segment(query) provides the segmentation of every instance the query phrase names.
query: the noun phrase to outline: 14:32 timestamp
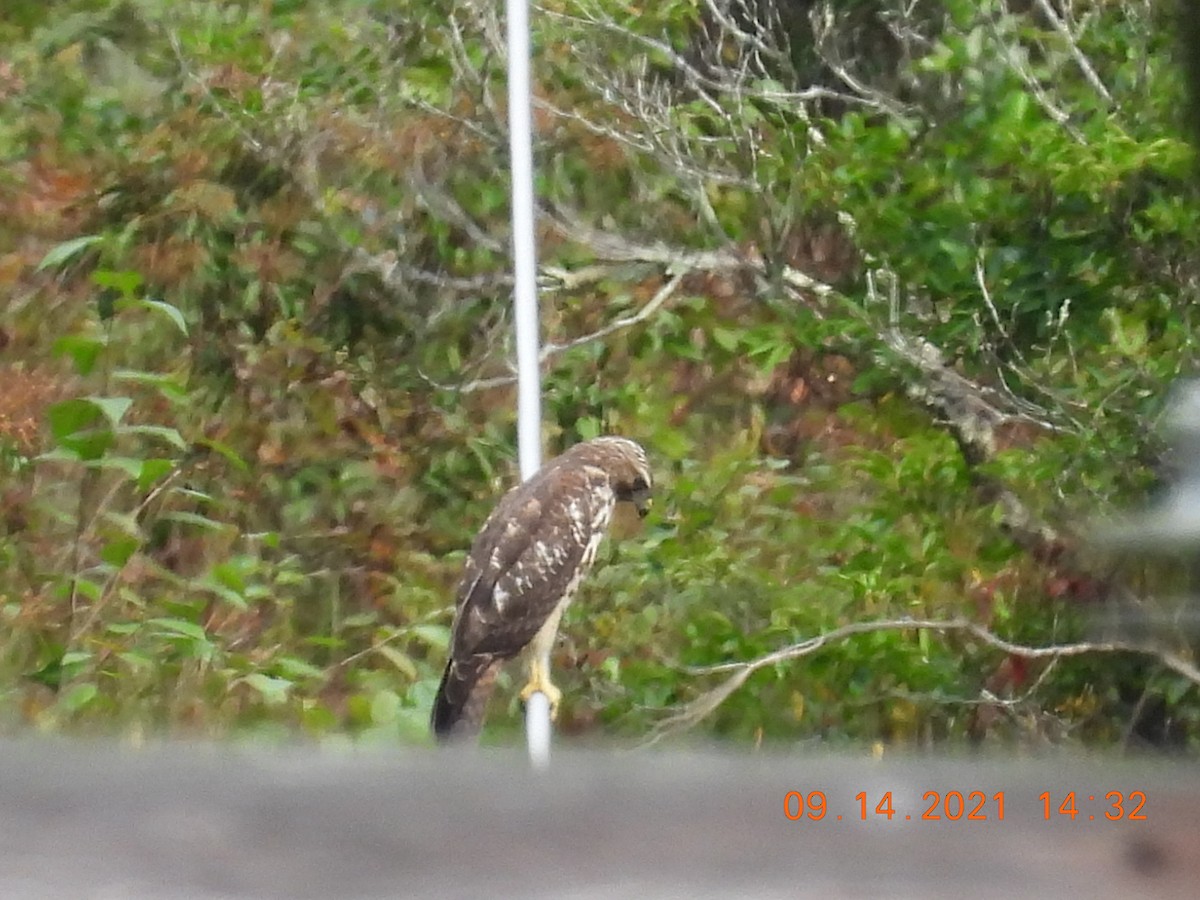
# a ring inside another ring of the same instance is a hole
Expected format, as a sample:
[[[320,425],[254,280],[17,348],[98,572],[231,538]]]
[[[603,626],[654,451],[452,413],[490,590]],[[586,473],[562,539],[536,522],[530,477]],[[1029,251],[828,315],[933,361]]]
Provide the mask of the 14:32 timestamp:
[[[1059,795],[1044,791],[1038,798],[1043,806],[1043,819],[1050,820],[1052,815],[1069,818],[1074,821],[1079,815],[1090,821],[1096,820],[1098,814],[1110,821],[1126,820],[1131,821],[1147,821],[1145,812],[1146,794],[1138,789],[1129,792],[1109,791],[1100,798],[1094,794],[1082,795],[1074,791]],[[1104,806],[1103,810],[1085,805],[1094,803],[1102,798]]]

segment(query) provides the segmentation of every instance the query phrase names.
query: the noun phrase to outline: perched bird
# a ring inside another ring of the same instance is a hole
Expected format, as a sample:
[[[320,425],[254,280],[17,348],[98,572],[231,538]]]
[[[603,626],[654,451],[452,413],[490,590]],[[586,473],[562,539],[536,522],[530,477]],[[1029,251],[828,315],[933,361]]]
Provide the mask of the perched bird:
[[[592,564],[618,500],[632,502],[643,517],[650,508],[651,475],[644,450],[637,442],[611,435],[576,444],[504,495],[474,540],[458,590],[448,660],[433,706],[430,727],[439,741],[477,735],[501,665],[528,647],[528,681],[520,696],[524,702],[537,691],[546,694],[554,717],[562,694],[550,681],[549,663],[561,616]]]

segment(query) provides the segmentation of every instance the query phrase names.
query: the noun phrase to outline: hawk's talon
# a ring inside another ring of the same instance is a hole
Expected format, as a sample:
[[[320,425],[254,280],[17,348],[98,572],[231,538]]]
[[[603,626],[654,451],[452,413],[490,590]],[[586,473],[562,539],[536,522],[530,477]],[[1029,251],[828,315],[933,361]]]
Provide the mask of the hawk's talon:
[[[548,672],[539,664],[531,665],[529,680],[518,696],[525,705],[535,693],[543,693],[547,698],[550,705],[550,721],[556,721],[560,702],[562,698],[562,692],[551,683]]]

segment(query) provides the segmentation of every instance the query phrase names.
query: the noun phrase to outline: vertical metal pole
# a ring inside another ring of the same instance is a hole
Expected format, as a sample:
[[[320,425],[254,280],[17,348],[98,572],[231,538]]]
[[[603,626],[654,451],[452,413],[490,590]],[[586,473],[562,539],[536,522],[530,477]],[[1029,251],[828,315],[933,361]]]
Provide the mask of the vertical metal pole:
[[[523,480],[530,478],[541,466],[541,399],[539,358],[539,321],[536,282],[536,243],[535,239],[529,20],[528,0],[507,0],[508,90],[513,248],[515,282],[514,303],[518,374],[518,431],[520,472]],[[548,765],[550,750],[549,699],[537,692],[526,703],[526,735],[531,762],[537,769]]]

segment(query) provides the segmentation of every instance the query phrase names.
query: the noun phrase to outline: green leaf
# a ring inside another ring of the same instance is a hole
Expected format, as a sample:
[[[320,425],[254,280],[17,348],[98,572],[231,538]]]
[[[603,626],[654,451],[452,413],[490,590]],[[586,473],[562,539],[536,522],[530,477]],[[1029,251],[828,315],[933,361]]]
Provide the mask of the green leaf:
[[[1168,678],[1164,696],[1168,703],[1173,705],[1179,703],[1187,693],[1189,693],[1195,686],[1194,682],[1183,678]]]
[[[121,420],[133,403],[132,398],[120,396],[107,397],[101,396],[90,396],[82,399],[92,404],[105,416],[114,428],[119,425]]]
[[[126,369],[118,369],[113,372],[111,377],[115,381],[139,384],[154,388],[173,399],[181,399],[186,398],[187,394],[185,387],[180,384],[178,379],[175,375]]]
[[[174,470],[175,464],[172,460],[157,458],[150,458],[142,461],[141,470],[137,478],[138,489],[144,491]]]
[[[231,561],[216,564],[212,570],[212,576],[219,583],[232,590],[240,592],[245,592],[246,583],[242,573],[236,563]]]
[[[62,677],[62,667],[59,658],[49,658],[41,667],[27,673],[25,677],[36,683],[44,685],[54,690],[58,690],[61,685]]]
[[[56,356],[69,355],[74,363],[77,372],[81,375],[86,376],[92,372],[101,353],[106,348],[106,342],[103,338],[81,335],[69,335],[58,339],[53,346],[52,351]]]
[[[388,690],[380,690],[372,696],[370,704],[370,716],[373,723],[377,725],[385,725],[395,722],[401,707],[401,700],[395,692]]]
[[[428,703],[419,705],[402,706],[398,713],[395,726],[400,738],[406,742],[415,743],[429,741],[428,711]]]
[[[387,644],[381,644],[374,649],[408,678],[413,681],[419,676],[415,665],[409,656]]]
[[[117,654],[117,658],[124,662],[133,671],[138,672],[151,671],[155,665],[155,661],[143,654],[133,651],[125,651]]]
[[[171,427],[139,424],[139,425],[124,426],[118,430],[118,434],[143,436],[162,440],[182,451],[188,450],[189,446],[177,429]]]
[[[209,494],[186,486],[180,486],[172,491],[179,497],[203,503],[209,503],[213,501],[213,497]]]
[[[183,511],[171,511],[163,515],[161,519],[194,526],[211,531],[224,531],[232,527],[228,524],[199,514]]]
[[[36,267],[36,271],[42,271],[48,268],[58,267],[73,259],[88,248],[103,240],[102,235],[91,235],[80,237],[58,244],[47,253]]]
[[[95,602],[104,596],[104,585],[94,581],[89,578],[85,578],[81,576],[72,582],[77,594],[83,598]]]
[[[64,710],[71,713],[79,712],[91,703],[99,693],[96,685],[91,683],[73,685],[64,693],[60,695],[57,705]]]
[[[205,438],[201,438],[195,442],[195,446],[207,448],[215,452],[223,457],[237,469],[244,472],[249,471],[249,466],[236,451],[226,444],[221,442]]]
[[[62,440],[94,425],[100,418],[98,408],[84,400],[76,398],[51,405],[47,410],[47,417],[53,437],[57,440]]]
[[[85,465],[89,468],[99,470],[117,471],[127,475],[130,481],[136,481],[139,477],[142,470],[142,464],[141,460],[126,457],[105,456],[95,459],[86,461]]]
[[[447,626],[435,624],[417,624],[408,629],[414,638],[418,639],[432,649],[444,652],[448,650],[450,639],[450,630]]]
[[[248,608],[248,604],[244,595],[240,592],[230,588],[214,580],[210,580],[203,585],[206,590],[216,595],[236,609],[243,610]]]
[[[1113,308],[1108,308],[1103,313],[1110,326],[1112,345],[1123,355],[1132,359],[1139,359],[1144,356],[1148,338],[1147,330],[1145,321],[1135,315],[1121,312]]]
[[[271,705],[278,705],[286,702],[293,687],[292,682],[287,679],[269,676],[261,673],[250,673],[239,680],[261,693],[264,701]]]
[[[178,308],[163,301],[148,299],[140,301],[140,305],[147,309],[158,312],[164,315],[172,321],[184,336],[188,336],[188,330],[186,321]]]
[[[965,44],[965,48],[968,60],[974,62],[980,59],[983,50],[984,32],[982,26],[977,26],[968,33]]]
[[[326,676],[324,670],[304,660],[289,656],[285,656],[275,660],[275,668],[284,676],[295,678],[322,679]]]
[[[87,461],[100,459],[116,440],[112,428],[104,426],[104,419],[111,426],[115,426],[131,405],[132,399],[124,397],[86,397],[63,401],[48,408],[47,415],[52,435],[59,444],[77,455],[81,459]]]
[[[61,447],[84,461],[99,459],[111,446],[115,438],[110,428],[102,427],[104,416],[99,407],[87,399],[75,398],[51,405],[46,413],[52,436]]]
[[[712,336],[715,343],[723,349],[729,352],[735,352],[740,342],[740,333],[736,330],[717,326],[712,329]]]
[[[201,625],[185,620],[176,618],[157,617],[148,620],[148,624],[158,626],[164,633],[182,636],[204,641],[208,641],[208,635]]]
[[[114,291],[126,299],[131,299],[143,283],[143,278],[139,273],[132,271],[118,271],[101,270],[93,273],[91,279],[94,285]]]
[[[599,420],[594,417],[586,416],[576,420],[575,425],[576,430],[583,440],[589,440],[599,436],[601,429]]]
[[[130,537],[123,536],[111,539],[105,543],[100,552],[100,558],[105,562],[118,568],[122,567],[137,551],[141,545],[141,541]]]

